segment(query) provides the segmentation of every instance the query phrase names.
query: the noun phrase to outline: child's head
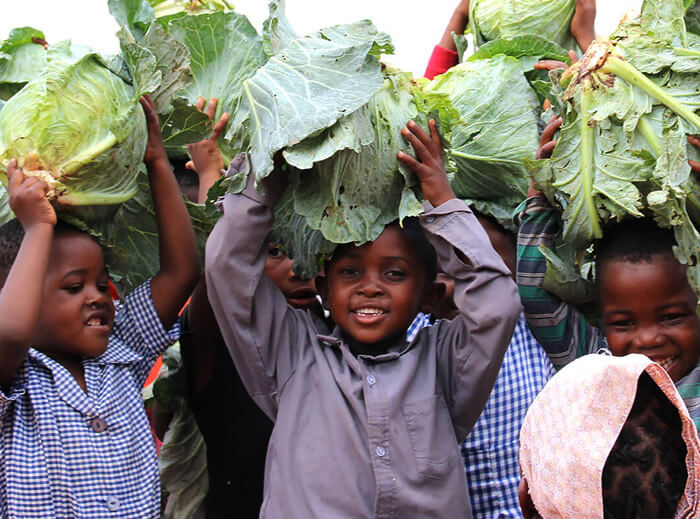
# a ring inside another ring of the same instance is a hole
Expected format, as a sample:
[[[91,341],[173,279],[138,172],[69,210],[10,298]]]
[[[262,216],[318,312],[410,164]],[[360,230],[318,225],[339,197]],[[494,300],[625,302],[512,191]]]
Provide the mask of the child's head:
[[[317,286],[334,322],[357,345],[369,346],[369,350],[380,353],[392,342],[405,332],[419,311],[422,303],[431,293],[437,270],[437,259],[435,251],[426,238],[417,218],[406,218],[401,226],[397,223],[389,225],[375,241],[359,246],[348,244],[338,248],[326,266],[325,276],[317,278]]]
[[[598,282],[602,324],[611,350],[615,355],[625,355],[629,353],[642,353],[663,366],[674,381],[678,381],[694,368],[700,357],[700,319],[696,313],[697,297],[687,280],[686,267],[680,264],[673,255],[672,248],[675,243],[672,231],[659,228],[652,220],[638,219],[622,223],[608,228],[596,248],[596,270]]]
[[[698,517],[700,510],[700,445],[695,426],[668,373],[642,355],[615,357],[604,355],[588,355],[569,364],[550,381],[528,410],[521,433],[521,464],[523,475],[519,495],[525,519],[653,518]]]
[[[292,269],[293,261],[285,255],[283,251],[275,244],[269,244],[269,254],[264,267],[264,272],[267,277],[272,280],[282,293],[289,304],[296,308],[305,309],[319,306],[314,279],[303,279],[295,274]]]
[[[45,280],[39,319],[36,325],[32,346],[53,356],[88,357],[98,356],[106,350],[109,334],[113,326],[115,307],[109,292],[109,278],[106,270],[102,248],[88,234],[60,221],[55,229],[51,247],[50,258]],[[0,243],[2,247],[2,275],[4,280],[19,249],[19,245],[24,234],[19,223],[15,220],[0,228]]]

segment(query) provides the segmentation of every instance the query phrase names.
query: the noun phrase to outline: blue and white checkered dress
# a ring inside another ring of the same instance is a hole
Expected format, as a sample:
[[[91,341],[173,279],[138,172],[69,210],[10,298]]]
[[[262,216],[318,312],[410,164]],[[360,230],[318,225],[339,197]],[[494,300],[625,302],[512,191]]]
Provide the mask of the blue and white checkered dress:
[[[520,316],[494,387],[485,408],[470,434],[461,446],[472,509],[473,519],[489,519],[522,518],[518,501],[517,490],[520,478],[519,459],[519,434],[528,407],[556,371],[546,353],[530,333],[524,315]],[[429,315],[418,314],[407,334],[409,341],[425,326],[430,326]]]
[[[126,517],[131,518],[159,517],[160,487],[155,451],[141,396],[141,388],[155,360],[179,335],[179,323],[166,332],[160,321],[151,298],[149,281],[135,290],[118,309],[106,352],[100,356],[83,360],[87,390],[86,395],[67,370],[44,354],[32,349],[8,394],[0,393],[0,518]]]

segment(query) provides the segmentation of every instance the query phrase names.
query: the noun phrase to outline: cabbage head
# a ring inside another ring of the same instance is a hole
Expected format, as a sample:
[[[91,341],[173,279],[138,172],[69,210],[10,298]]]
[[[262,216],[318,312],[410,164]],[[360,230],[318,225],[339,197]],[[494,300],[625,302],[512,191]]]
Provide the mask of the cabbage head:
[[[489,41],[501,38],[511,38],[526,35],[537,35],[552,41],[566,48],[573,48],[575,43],[570,33],[570,23],[575,11],[576,0],[473,0],[470,3],[470,30],[474,36],[477,47]]]
[[[0,113],[0,171],[4,171],[11,159],[16,158],[26,175],[39,177],[50,186],[49,197],[60,204],[71,206],[96,206],[113,205],[126,201],[137,193],[136,178],[145,150],[147,135],[145,117],[134,88],[110,70],[101,57],[93,53],[77,56],[70,51],[69,41],[51,47],[47,54],[47,65],[40,74],[7,102]]]

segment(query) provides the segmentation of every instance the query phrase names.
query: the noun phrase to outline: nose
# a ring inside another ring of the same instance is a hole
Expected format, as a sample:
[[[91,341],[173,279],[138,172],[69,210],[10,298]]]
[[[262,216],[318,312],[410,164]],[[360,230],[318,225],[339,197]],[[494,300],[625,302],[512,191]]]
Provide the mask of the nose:
[[[99,290],[99,288],[95,286],[90,288],[87,292],[86,297],[86,305],[91,306],[99,306],[107,303],[108,298],[111,297],[109,293],[104,291]]]
[[[358,294],[362,295],[366,297],[376,297],[383,294],[384,290],[378,275],[370,273],[366,273],[362,278],[359,285],[357,290]]]
[[[641,349],[650,349],[661,346],[665,341],[664,333],[656,326],[645,326],[638,329],[633,338],[633,343],[636,348]]]

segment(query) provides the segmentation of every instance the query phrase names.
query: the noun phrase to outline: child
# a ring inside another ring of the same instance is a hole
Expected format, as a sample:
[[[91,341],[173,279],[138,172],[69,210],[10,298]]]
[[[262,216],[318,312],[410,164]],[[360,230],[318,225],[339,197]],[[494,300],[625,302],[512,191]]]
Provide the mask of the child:
[[[222,338],[207,298],[205,283],[202,279],[182,317],[181,352],[188,379],[189,403],[206,443],[209,490],[205,501],[207,517],[211,519],[231,517],[233,509],[239,517],[258,517],[263,500],[263,489],[265,457],[273,424],[250,397],[240,378]],[[265,276],[274,282],[289,304],[296,308],[312,310],[319,319],[323,317],[313,280],[303,280],[292,272],[292,261],[277,247],[270,245],[264,269]],[[229,116],[224,113],[215,126],[212,136],[199,142],[187,145],[192,161],[187,165],[199,178],[199,203],[205,203],[209,188],[220,178],[223,162],[217,144],[217,136],[224,128]],[[210,99],[206,113],[213,118],[217,99]],[[200,99],[198,107],[204,109],[204,100]]]
[[[22,242],[0,296],[0,517],[159,517],[160,487],[153,443],[139,391],[154,361],[178,336],[177,314],[198,279],[199,263],[193,231],[175,179],[167,159],[153,102],[148,98],[141,99],[150,132],[144,160],[148,169],[160,236],[161,269],[153,279],[135,290],[116,311],[108,290],[109,281],[101,248],[90,236],[60,222],[45,195],[47,186],[34,177],[26,178],[13,160],[8,167],[10,204],[25,231]]]
[[[696,518],[700,516],[700,441],[683,402],[668,375],[642,354],[616,358],[608,355],[588,355],[570,364],[554,377],[535,400],[527,414],[521,434],[521,460],[523,472],[520,495],[524,519],[598,519],[602,518],[669,519]]]
[[[280,518],[337,517],[471,517],[458,443],[473,425],[486,402],[521,308],[509,272],[466,205],[455,199],[442,164],[440,142],[435,123],[431,122],[431,138],[412,121],[403,132],[416,151],[418,160],[401,153],[399,158],[416,172],[429,207],[420,220],[446,272],[455,279],[455,300],[461,315],[420,331],[412,342],[406,343],[406,332],[431,289],[437,268],[434,253],[422,236],[420,225],[407,233],[397,224],[388,226],[378,239],[359,247],[349,244],[338,248],[317,285],[336,327],[329,329],[305,312],[291,308],[272,282],[262,276],[267,253],[266,236],[272,224],[272,207],[283,186],[274,175],[265,182],[263,195],[254,190],[252,174],[244,193],[225,196],[222,216],[207,243],[207,284],[209,299],[226,342],[249,393],[275,422],[267,458],[264,502],[260,517]],[[246,155],[239,156],[232,164],[232,173],[245,169]]]
[[[609,227],[596,247],[596,269],[602,329],[591,326],[580,313],[542,288],[546,261],[537,247],[541,245],[552,246],[559,229],[559,216],[545,198],[533,188],[522,215],[518,239],[517,281],[529,326],[556,366],[561,366],[580,356],[607,346],[615,356],[641,352],[663,366],[676,384],[696,424],[700,429],[700,319],[696,313],[697,297],[686,279],[686,268],[675,259],[672,250],[674,240],[672,231],[660,229],[650,220],[634,220]],[[560,118],[549,123],[543,134],[539,157],[547,156],[556,144],[551,139],[561,122]]]

